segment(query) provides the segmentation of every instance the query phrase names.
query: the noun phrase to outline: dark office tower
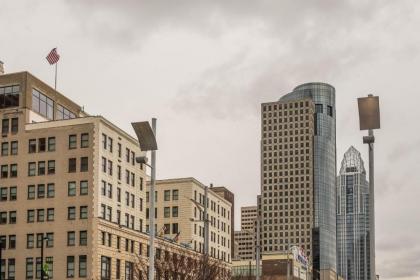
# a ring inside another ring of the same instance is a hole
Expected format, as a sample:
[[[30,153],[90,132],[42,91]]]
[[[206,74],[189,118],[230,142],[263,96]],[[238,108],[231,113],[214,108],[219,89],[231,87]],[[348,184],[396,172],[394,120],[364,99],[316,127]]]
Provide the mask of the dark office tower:
[[[344,279],[351,280],[370,280],[369,243],[369,210],[368,204],[369,198],[369,188],[363,161],[359,152],[352,146],[351,146],[344,155],[341,165],[340,172],[337,181],[337,258],[338,272]]]
[[[307,83],[297,87],[290,93],[282,97],[279,101],[262,104],[261,181],[261,215],[262,251],[267,252],[286,251],[290,246],[295,245],[302,247],[310,258],[313,268],[314,279],[329,279],[336,276],[336,196],[335,192],[336,184],[335,89],[330,85],[323,83]]]

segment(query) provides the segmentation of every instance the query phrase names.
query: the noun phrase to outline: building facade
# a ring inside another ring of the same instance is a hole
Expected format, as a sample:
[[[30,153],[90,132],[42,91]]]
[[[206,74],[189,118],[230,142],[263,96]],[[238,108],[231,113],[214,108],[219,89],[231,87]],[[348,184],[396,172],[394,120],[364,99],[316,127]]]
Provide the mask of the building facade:
[[[138,267],[139,261],[148,257],[148,238],[146,232],[146,169],[135,161],[136,156],[142,155],[137,140],[101,116],[91,116],[84,112],[81,107],[26,71],[0,75],[0,238],[2,249],[2,279],[36,279],[41,277],[41,265],[40,250],[44,246],[44,264],[50,279],[120,279],[133,280],[137,272],[146,273],[146,267]],[[194,256],[200,255],[176,243],[170,243],[158,238],[157,242],[161,247]],[[218,203],[218,211],[222,203],[225,209],[231,205],[223,201]],[[218,219],[219,228],[222,221]]]
[[[366,280],[370,279],[369,236],[369,186],[366,177],[366,173],[361,155],[352,145],[346,152],[342,161],[340,171],[337,180],[337,241],[338,273],[348,280]]]
[[[204,184],[193,178],[178,178],[174,179],[157,180],[155,186],[155,228],[158,235],[159,236],[172,240],[176,239],[182,244],[198,252],[204,253],[204,223],[199,221],[204,217],[203,209],[204,205]],[[210,221],[209,232],[209,253],[211,257],[227,262],[231,262],[232,257],[231,252],[231,246],[233,246],[231,238],[231,203],[221,196],[211,190],[213,189],[208,187],[208,217]],[[149,210],[146,208],[146,217],[148,217]]]
[[[257,206],[249,206],[245,207],[241,207],[241,231],[235,231],[235,241],[238,245],[237,259],[242,260],[248,260],[255,259],[255,255],[256,251],[255,247],[256,243],[256,232]]]
[[[235,204],[234,193],[227,189],[227,188],[223,186],[213,187],[211,184],[211,190],[215,193],[227,200],[227,201],[231,203],[231,207],[230,211],[231,215],[231,227],[230,225],[231,231],[231,240],[233,243],[234,237],[234,232],[235,224],[234,226],[235,218]],[[236,253],[235,252],[235,246],[231,246],[231,259],[233,259]]]
[[[332,86],[322,83],[309,83],[298,86],[290,93],[282,97],[279,101],[262,104],[261,129],[261,197],[260,201],[261,215],[261,244],[263,252],[272,252],[288,250],[291,245],[299,245],[311,259],[315,279],[328,279],[336,275],[336,206],[335,185],[336,175],[335,108],[335,90]]]

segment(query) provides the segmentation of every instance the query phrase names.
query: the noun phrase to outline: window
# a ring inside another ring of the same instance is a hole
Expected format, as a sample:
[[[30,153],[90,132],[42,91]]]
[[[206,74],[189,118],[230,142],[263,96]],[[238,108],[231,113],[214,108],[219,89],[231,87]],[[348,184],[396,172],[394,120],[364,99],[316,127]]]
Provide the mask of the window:
[[[164,218],[169,218],[170,216],[170,207],[164,207]]]
[[[27,210],[27,222],[29,223],[33,223],[35,220],[35,210],[31,209],[32,210]]]
[[[8,197],[8,188],[6,187],[2,187],[0,190],[0,200],[3,201],[7,201]]]
[[[112,153],[113,151],[113,139],[109,137],[108,138],[108,147],[110,152]]]
[[[120,279],[121,275],[121,261],[120,259],[116,259],[116,279]]]
[[[177,234],[178,232],[178,223],[173,223],[172,226],[172,232],[173,234]]]
[[[28,165],[28,176],[36,176],[36,163],[34,162],[29,162]]]
[[[74,207],[68,207],[68,220],[75,220],[76,218],[76,208]]]
[[[170,234],[170,224],[164,224],[164,234]]]
[[[26,247],[29,249],[34,248],[34,234],[27,234],[27,240],[26,244],[27,243]]]
[[[87,231],[80,231],[79,234],[79,245],[82,246],[87,246]]]
[[[67,256],[67,278],[73,278],[74,276],[75,265],[74,260],[74,256]]]
[[[88,206],[80,206],[80,219],[87,219],[88,217]]]
[[[7,178],[8,176],[8,165],[2,165],[1,168],[0,178]]]
[[[118,157],[122,158],[121,157],[122,151],[122,147],[121,143],[118,143]]]
[[[133,280],[134,274],[134,264],[131,262],[125,261],[125,280]]]
[[[121,188],[117,187],[117,202],[121,202]]]
[[[131,162],[134,167],[135,164],[135,154],[132,150],[131,155]]]
[[[18,153],[18,142],[16,141],[12,141],[11,144],[11,155],[17,155]]]
[[[37,222],[44,222],[45,213],[44,209],[37,209]]]
[[[54,221],[54,208],[48,208],[47,211],[47,221]]]
[[[18,85],[14,85],[12,86],[0,87],[0,109],[6,108],[19,106],[19,100],[20,86]]]
[[[111,259],[110,257],[102,256],[101,257],[101,280],[111,280]]]
[[[58,104],[57,103],[57,107],[56,118],[57,120],[61,120],[64,119],[64,120],[68,119],[72,119],[76,117],[75,114],[70,111],[66,108]]]
[[[117,176],[118,180],[121,180],[121,167],[119,164],[117,167]]]
[[[178,200],[179,191],[177,190],[172,190],[172,200]]]
[[[49,279],[53,279],[53,257],[46,257],[46,261],[45,261],[48,265],[48,270],[49,268],[48,273]]]
[[[39,161],[38,164],[38,175],[45,175],[45,161]]]
[[[10,177],[13,178],[17,177],[18,173],[16,172],[18,172],[17,168],[17,164],[11,164],[10,167]]]
[[[76,149],[77,147],[77,135],[69,135],[69,139],[68,146],[69,149]]]
[[[34,275],[33,258],[26,258],[26,279],[33,279]]]
[[[327,112],[328,116],[331,116],[332,118],[333,114],[333,107],[328,105],[327,108]]]
[[[43,116],[49,119],[53,119],[54,109],[54,104],[53,100],[49,98],[36,89],[32,89],[32,109],[36,112],[40,113]]]
[[[10,191],[9,200],[12,201],[13,201],[17,199],[17,187],[15,186],[11,187],[10,186],[9,193]]]
[[[108,149],[107,148],[107,136],[106,134],[102,134],[102,145],[104,150]]]
[[[28,193],[27,198],[30,199],[35,199],[35,185],[28,185]]]
[[[0,248],[2,249],[6,249],[6,242],[7,236],[3,235],[1,236],[0,237]]]
[[[87,133],[82,133],[81,136],[81,148],[88,148],[89,146],[89,134]]]
[[[44,138],[39,138],[38,141],[38,152],[45,152],[46,150],[46,139]]]
[[[2,122],[2,134],[8,134],[9,132],[9,119],[3,119]]]
[[[164,193],[164,201],[170,201],[170,190],[165,190]]]
[[[101,164],[102,168],[102,172],[106,172],[107,170],[107,166],[106,168],[107,164],[107,161],[105,157],[102,157],[102,166]]]
[[[126,150],[126,162],[128,162],[129,164],[130,160],[130,151],[127,147]]]
[[[111,160],[108,160],[108,173],[111,177],[113,174],[113,164]]]
[[[16,235],[9,235],[9,247],[7,248],[11,249],[15,249],[16,247]]]
[[[9,214],[9,224],[16,224],[17,215],[16,211],[10,211]]]
[[[80,168],[80,172],[87,172],[88,170],[88,157],[81,157]]]
[[[55,195],[55,185],[53,183],[49,183],[47,186],[47,198],[53,198]]]
[[[45,185],[43,184],[39,184],[37,187],[38,198],[44,198],[45,196]]]
[[[47,173],[50,174],[55,174],[55,160],[49,160],[48,163],[48,168]]]
[[[50,152],[55,151],[56,147],[56,138],[54,137],[49,137],[48,140],[48,151]]]
[[[80,195],[87,195],[88,193],[88,181],[80,181]]]
[[[70,158],[69,160],[68,167],[68,171],[69,173],[73,173],[76,172],[76,158]]]
[[[36,139],[29,139],[28,152],[31,153],[36,153]]]
[[[74,231],[71,231],[67,232],[67,246],[75,246],[75,233]]]
[[[68,196],[75,196],[76,194],[76,182],[72,181],[73,182],[68,182]]]
[[[46,239],[47,237],[46,243],[46,247],[49,248],[53,247],[54,245],[54,233],[49,232],[51,233],[46,233]]]
[[[79,258],[79,277],[86,277],[87,275],[87,256],[85,255],[80,255]]]
[[[173,208],[172,206],[172,217],[178,217],[178,206],[174,206]]]
[[[17,133],[18,131],[18,127],[19,121],[18,123],[18,118],[12,118],[11,121],[11,132],[13,133]]]
[[[1,156],[8,156],[9,152],[9,143],[7,142],[5,142],[1,144]]]

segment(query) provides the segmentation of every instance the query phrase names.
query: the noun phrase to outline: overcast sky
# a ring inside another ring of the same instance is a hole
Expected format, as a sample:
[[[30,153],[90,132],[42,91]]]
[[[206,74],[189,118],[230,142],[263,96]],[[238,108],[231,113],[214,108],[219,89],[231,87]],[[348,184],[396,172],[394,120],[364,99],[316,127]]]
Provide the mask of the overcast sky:
[[[371,93],[380,96],[382,129],[376,132],[376,211],[377,271],[383,279],[420,279],[420,85],[420,4],[419,0],[379,1],[338,1],[334,0],[314,1],[243,0],[231,1],[158,1],[12,0],[0,0],[0,60],[4,61],[6,72],[27,71],[53,85],[54,71],[45,61],[45,55],[55,46],[60,53],[58,89],[94,115],[101,115],[130,132],[130,122],[158,117],[158,178],[191,176],[206,184],[225,185],[235,193],[236,207],[255,204],[259,188],[260,103],[276,100],[301,83],[319,81],[330,83],[336,88],[337,112],[337,165],[350,144],[361,151],[367,167],[366,147],[361,142],[363,133],[359,132],[356,98]]]

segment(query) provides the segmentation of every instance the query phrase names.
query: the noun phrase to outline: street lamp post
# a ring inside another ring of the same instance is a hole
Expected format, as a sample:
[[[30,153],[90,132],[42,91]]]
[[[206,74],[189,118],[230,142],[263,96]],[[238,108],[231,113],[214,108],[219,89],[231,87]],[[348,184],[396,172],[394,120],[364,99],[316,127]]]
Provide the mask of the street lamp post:
[[[260,240],[260,218],[258,215],[257,220],[257,226],[256,247],[256,280],[260,280],[260,255],[261,251]]]
[[[41,280],[44,280],[45,276],[44,267],[44,240],[47,241],[49,240],[49,238],[43,234],[42,233],[41,246]]]
[[[155,194],[156,164],[156,150],[158,149],[157,145],[156,136],[156,118],[152,118],[152,128],[148,122],[136,122],[131,124],[137,136],[140,148],[143,152],[151,151],[151,165],[146,164],[148,160],[146,156],[136,157],[136,162],[141,164],[145,164],[151,168],[151,181],[149,195],[150,206],[149,225],[149,280],[154,280],[155,269],[154,265],[155,261],[154,256],[155,254],[154,249],[155,227]]]
[[[373,131],[375,129],[380,129],[380,123],[379,97],[369,94],[368,97],[358,98],[359,117],[360,125],[360,130],[368,130],[368,136],[363,136],[363,143],[368,144],[369,154],[369,216],[370,245],[369,249],[370,253],[370,280],[376,280],[375,257],[375,217],[374,194],[374,145],[375,139]]]

